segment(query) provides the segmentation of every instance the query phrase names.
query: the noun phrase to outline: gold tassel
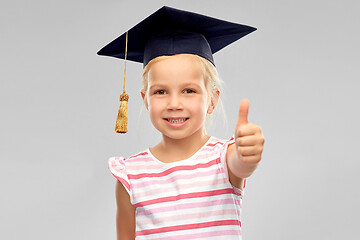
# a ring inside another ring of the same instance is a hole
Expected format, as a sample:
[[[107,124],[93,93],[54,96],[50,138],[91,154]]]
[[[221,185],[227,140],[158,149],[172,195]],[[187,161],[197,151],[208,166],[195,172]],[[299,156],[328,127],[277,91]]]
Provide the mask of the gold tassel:
[[[126,95],[125,89],[126,71],[127,46],[128,40],[128,32],[126,32],[126,39],[125,52],[125,56],[124,61],[125,59],[124,75],[123,92],[120,96],[120,102],[121,100],[120,106],[118,112],[115,129],[116,134],[117,133],[127,133],[127,126],[128,118],[127,114],[128,106],[128,101],[129,97],[127,93]]]
[[[128,117],[127,115],[128,103],[129,95],[124,92],[123,92],[120,97],[120,102],[121,100],[120,106],[118,112],[115,129],[115,132],[120,133],[125,133],[128,131],[127,128]]]

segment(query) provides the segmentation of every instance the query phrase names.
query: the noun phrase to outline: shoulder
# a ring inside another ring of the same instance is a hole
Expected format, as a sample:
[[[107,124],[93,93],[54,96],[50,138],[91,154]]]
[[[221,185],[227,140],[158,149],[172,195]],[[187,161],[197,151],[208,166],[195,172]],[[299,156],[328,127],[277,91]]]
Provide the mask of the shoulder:
[[[215,137],[212,136],[209,140],[205,147],[206,149],[211,150],[220,150],[218,151],[225,150],[226,152],[227,147],[234,142],[234,138],[233,137],[228,140],[222,139]]]
[[[139,152],[133,155],[132,155],[126,159],[128,163],[129,162],[131,161],[142,160],[148,158],[149,158],[149,152],[147,148],[146,150]]]
[[[147,161],[150,157],[148,149],[143,151],[139,152],[126,158],[121,156],[114,156],[109,158],[108,160],[109,166],[124,166],[124,167],[129,164],[143,161]]]
[[[113,156],[109,158],[109,160],[116,161],[122,160],[123,161],[129,161],[135,159],[140,159],[147,156],[149,154],[147,149],[143,151],[139,152],[130,156],[126,158],[122,156]]]
[[[121,157],[123,156],[118,156],[110,157],[108,160],[108,167],[113,176],[124,186],[130,196],[132,196],[131,193],[131,182],[129,177],[129,173],[130,175],[137,171],[138,171],[140,166],[147,165],[141,163],[145,159],[147,158],[148,152],[146,151],[142,151],[127,158]]]

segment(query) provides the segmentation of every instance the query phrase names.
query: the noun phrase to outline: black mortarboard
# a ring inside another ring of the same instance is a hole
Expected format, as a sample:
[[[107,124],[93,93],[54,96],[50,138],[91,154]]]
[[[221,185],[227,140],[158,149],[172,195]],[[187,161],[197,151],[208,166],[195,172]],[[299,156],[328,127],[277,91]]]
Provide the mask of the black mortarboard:
[[[128,31],[127,60],[143,63],[144,67],[151,60],[156,57],[164,55],[173,55],[183,53],[188,53],[198,55],[205,58],[215,65],[212,54],[220,50],[235,41],[256,30],[254,27],[238,24],[186,11],[176,9],[164,6],[136,25]],[[125,58],[125,54],[126,32],[104,47],[98,53],[98,55],[110,56],[123,59]]]
[[[125,59],[124,81],[123,92],[120,97],[121,102],[116,123],[115,131],[119,133],[127,133],[127,116],[128,96],[125,91],[126,60],[142,63],[144,67],[153,59],[159,56],[186,53],[198,55],[208,60],[214,65],[213,53],[218,51],[237,40],[250,33],[256,30],[256,28],[226,21],[194,13],[176,9],[165,6],[155,12],[101,49],[98,53],[98,55],[110,56],[118,58]]]

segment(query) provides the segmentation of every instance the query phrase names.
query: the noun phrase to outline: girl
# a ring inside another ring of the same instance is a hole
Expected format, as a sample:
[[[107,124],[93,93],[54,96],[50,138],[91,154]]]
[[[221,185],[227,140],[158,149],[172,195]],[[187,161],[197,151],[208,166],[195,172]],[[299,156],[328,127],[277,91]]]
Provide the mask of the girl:
[[[220,92],[216,85],[219,80],[212,56],[216,47],[206,32],[193,31],[189,26],[199,21],[199,17],[214,26],[213,18],[170,8],[164,7],[127,32],[130,36],[136,32],[151,31],[150,36],[141,36],[142,56],[130,55],[135,52],[137,43],[132,45],[129,37],[129,60],[144,62],[142,98],[153,125],[162,134],[162,141],[157,145],[128,158],[116,157],[109,158],[109,168],[118,181],[116,185],[117,217],[117,239],[224,239],[241,239],[241,230],[240,213],[245,179],[252,174],[261,159],[264,141],[260,127],[247,121],[249,101],[245,99],[240,103],[238,118],[234,133],[234,137],[227,141],[207,135],[205,129],[206,116],[213,113],[219,99]],[[114,41],[99,52],[101,55],[125,57],[117,52],[108,49],[123,48],[123,44],[119,44]],[[254,30],[247,26],[236,24],[241,37]],[[158,31],[152,31],[153,28],[159,28],[159,22],[167,24],[181,18],[181,24],[172,22],[169,26]],[[228,37],[222,32],[218,38],[222,38],[221,44],[229,45]],[[235,34],[227,24],[226,29],[231,32],[231,39]],[[217,26],[224,24],[222,20],[215,19]],[[124,36],[117,39],[124,40]],[[225,46],[216,46],[220,49]]]

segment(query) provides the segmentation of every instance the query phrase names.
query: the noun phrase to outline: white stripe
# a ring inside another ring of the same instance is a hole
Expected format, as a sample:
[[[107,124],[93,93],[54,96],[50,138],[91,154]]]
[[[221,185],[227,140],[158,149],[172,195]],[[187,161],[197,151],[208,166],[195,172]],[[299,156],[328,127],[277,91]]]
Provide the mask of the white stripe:
[[[156,227],[163,227],[171,225],[179,225],[192,223],[213,221],[218,220],[227,220],[231,219],[235,220],[239,220],[241,212],[234,207],[234,205],[227,204],[221,205],[208,207],[204,207],[196,210],[201,210],[196,218],[193,216],[195,212],[194,209],[182,209],[178,211],[166,212],[159,213],[152,215],[146,215],[138,216],[136,220],[138,224],[144,227],[143,229],[150,229],[154,227],[154,225],[149,225],[144,223],[149,223],[148,219],[153,219],[156,224]],[[217,213],[217,211],[226,211],[226,215],[216,215],[204,216],[204,214],[211,213]],[[161,221],[165,218],[170,218],[170,221]],[[184,219],[182,216],[190,216]]]
[[[184,199],[177,200],[179,201],[164,202],[148,205],[146,206],[146,210],[150,210],[159,208],[172,207],[177,206],[181,204],[187,204],[200,203],[208,201],[215,201],[225,199],[234,199],[240,201],[240,197],[238,195],[230,194],[222,194],[224,195],[220,195],[207,197],[196,198]],[[137,211],[143,211],[144,209],[143,207],[139,207],[138,206]]]
[[[222,170],[222,166],[219,164],[214,164],[214,165],[204,168],[197,168],[195,173],[194,170],[178,170],[170,173],[164,176],[156,177],[144,177],[137,179],[130,179],[132,182],[132,184],[135,184],[149,181],[149,179],[154,179],[159,180],[170,179],[174,177],[175,176],[189,176],[193,175],[195,176],[198,174],[205,173],[211,170],[216,170],[221,168]],[[127,174],[133,174],[135,173],[131,172],[127,171]],[[159,171],[158,173],[165,172],[163,171]],[[139,174],[138,172],[135,174]],[[150,172],[146,172],[144,173],[148,173]],[[152,171],[151,174],[153,173]]]
[[[183,235],[200,233],[209,232],[213,232],[227,230],[239,230],[239,227],[235,226],[214,226],[216,227],[203,228],[187,230],[183,230],[170,232],[154,234],[142,236],[137,236],[136,239],[139,240],[154,240],[158,238],[162,238],[174,236],[179,236]],[[241,240],[241,236],[226,236],[225,240]],[[211,239],[225,239],[218,236],[213,236],[215,237]],[[170,240],[172,239],[170,238],[166,238]]]
[[[140,194],[136,194],[139,192],[138,189],[133,190],[133,195],[136,200],[137,201],[133,203],[135,204],[136,203],[154,199],[163,198],[172,196],[176,196],[182,194],[189,194],[197,192],[204,192],[218,190],[224,189],[231,188],[231,184],[229,183],[226,183],[222,184],[214,185],[212,189],[209,189],[209,186],[204,186],[200,187],[194,186],[194,188],[181,189],[183,190],[179,191],[180,190],[174,188],[170,191],[162,191],[162,188],[158,188],[159,190],[157,194],[149,195],[148,196],[136,197]],[[194,181],[194,185],[198,184],[196,183],[198,182]],[[163,186],[164,189],[166,187],[164,186]]]

